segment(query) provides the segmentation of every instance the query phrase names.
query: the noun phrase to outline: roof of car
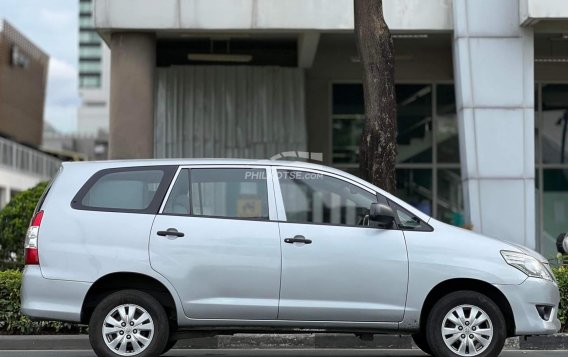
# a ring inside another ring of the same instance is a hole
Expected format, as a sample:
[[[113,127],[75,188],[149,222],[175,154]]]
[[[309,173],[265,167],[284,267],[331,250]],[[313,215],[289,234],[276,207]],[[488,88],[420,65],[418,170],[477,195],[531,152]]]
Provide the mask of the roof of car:
[[[142,159],[120,160],[91,161],[71,162],[64,162],[63,165],[90,165],[110,167],[131,166],[147,166],[170,165],[250,165],[273,166],[292,166],[319,169],[340,171],[327,166],[303,161],[281,160],[236,159],[214,158],[195,158],[189,159],[185,158],[171,159]]]

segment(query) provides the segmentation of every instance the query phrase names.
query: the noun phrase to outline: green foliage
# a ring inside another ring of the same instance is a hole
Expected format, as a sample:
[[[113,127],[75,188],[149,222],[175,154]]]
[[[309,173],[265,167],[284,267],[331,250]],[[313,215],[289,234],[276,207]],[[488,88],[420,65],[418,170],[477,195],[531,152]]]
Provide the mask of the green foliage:
[[[36,205],[47,185],[47,182],[43,182],[28,190],[22,192],[14,196],[10,202],[0,211],[0,260],[7,261],[13,261],[12,257],[12,253],[16,254],[16,261],[22,262],[23,258],[23,247],[26,233]]]
[[[21,271],[12,270],[7,271],[0,271],[0,335],[5,334],[22,334],[26,335],[33,334],[53,334],[60,333],[64,334],[85,332],[85,328],[80,327],[72,324],[60,322],[34,322],[24,316],[20,312],[20,291],[22,275]]]
[[[561,297],[561,301],[558,316],[561,321],[562,325],[562,331],[568,331],[568,266],[564,266],[562,267],[554,269],[554,273],[558,282]]]

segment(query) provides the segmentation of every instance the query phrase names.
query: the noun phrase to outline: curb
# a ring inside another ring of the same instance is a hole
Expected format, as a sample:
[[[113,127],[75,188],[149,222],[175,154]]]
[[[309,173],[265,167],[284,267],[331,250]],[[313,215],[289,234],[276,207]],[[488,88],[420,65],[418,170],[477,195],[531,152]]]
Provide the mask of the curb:
[[[418,349],[409,335],[375,335],[372,341],[364,341],[350,334],[237,334],[233,335],[226,335],[180,340],[174,348],[179,349],[327,349]],[[0,336],[0,350],[87,350],[92,349],[87,335],[34,335],[32,336]],[[517,337],[506,339],[505,350],[568,350],[568,334],[555,334],[557,335],[543,336]]]

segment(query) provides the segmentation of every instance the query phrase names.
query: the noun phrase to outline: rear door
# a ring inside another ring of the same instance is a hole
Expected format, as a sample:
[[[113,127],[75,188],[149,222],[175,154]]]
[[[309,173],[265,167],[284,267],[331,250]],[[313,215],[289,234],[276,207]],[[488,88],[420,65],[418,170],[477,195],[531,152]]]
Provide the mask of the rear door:
[[[279,319],[290,320],[366,322],[397,322],[402,320],[405,308],[408,277],[408,264],[405,240],[402,231],[389,227],[378,227],[369,222],[368,214],[371,203],[381,200],[386,204],[386,199],[365,188],[336,175],[311,170],[279,169],[273,174],[277,195],[277,204],[280,222],[280,236],[282,247],[282,275]]]
[[[174,286],[180,296],[185,314],[191,318],[214,319],[277,319],[281,258],[279,236],[275,213],[275,204],[272,182],[267,180],[267,167],[249,166],[192,166],[179,169],[173,184],[160,212],[156,217],[150,235],[150,258],[152,268],[167,278]]]

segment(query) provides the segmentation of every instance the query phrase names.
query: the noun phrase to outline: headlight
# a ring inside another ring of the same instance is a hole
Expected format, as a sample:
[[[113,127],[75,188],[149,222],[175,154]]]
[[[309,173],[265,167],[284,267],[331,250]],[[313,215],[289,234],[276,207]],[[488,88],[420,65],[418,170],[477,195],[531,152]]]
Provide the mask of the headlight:
[[[536,259],[530,256],[523,253],[514,252],[510,251],[501,251],[501,254],[506,262],[510,265],[518,269],[530,277],[540,278],[552,281],[554,280],[548,271],[542,263]]]

